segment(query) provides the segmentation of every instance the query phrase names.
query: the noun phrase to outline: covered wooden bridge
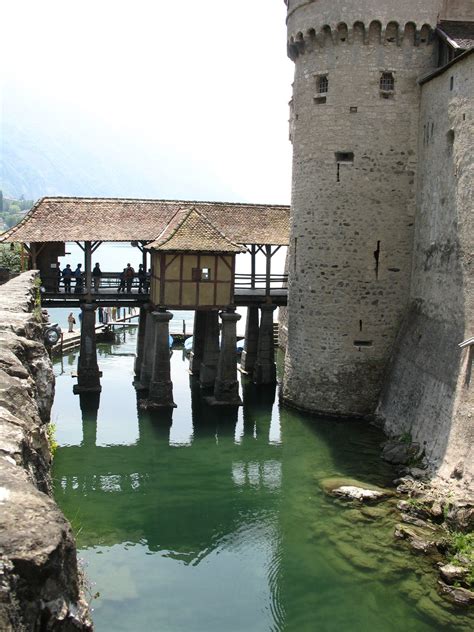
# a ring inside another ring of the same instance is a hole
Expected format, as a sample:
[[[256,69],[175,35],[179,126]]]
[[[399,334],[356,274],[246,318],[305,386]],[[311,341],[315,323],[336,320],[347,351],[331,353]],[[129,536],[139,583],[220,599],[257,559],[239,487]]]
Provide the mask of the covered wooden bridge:
[[[98,306],[140,306],[140,317],[136,369],[138,387],[148,391],[148,406],[173,406],[168,347],[168,324],[173,315],[167,309],[196,309],[191,367],[203,388],[211,390],[210,400],[214,403],[239,404],[236,374],[235,338],[237,321],[241,316],[235,312],[236,306],[248,306],[245,347],[241,365],[258,384],[276,381],[273,352],[273,312],[278,305],[286,305],[286,274],[272,270],[273,257],[280,248],[289,244],[290,210],[288,206],[166,200],[145,200],[54,197],[40,199],[19,224],[0,237],[1,242],[21,243],[25,254],[25,267],[40,270],[43,287],[42,301],[45,307],[79,306],[82,311],[81,345],[76,392],[100,392],[100,375],[97,364],[95,340],[95,311]],[[92,256],[104,242],[128,242],[142,251],[142,275],[120,288],[119,271],[104,272],[99,287],[93,283]],[[66,255],[66,242],[76,242],[84,252],[83,272],[72,292],[61,276],[58,258]],[[236,275],[236,255],[249,257],[249,273]],[[265,260],[264,271],[257,273],[257,256]],[[218,315],[223,323],[220,344]]]

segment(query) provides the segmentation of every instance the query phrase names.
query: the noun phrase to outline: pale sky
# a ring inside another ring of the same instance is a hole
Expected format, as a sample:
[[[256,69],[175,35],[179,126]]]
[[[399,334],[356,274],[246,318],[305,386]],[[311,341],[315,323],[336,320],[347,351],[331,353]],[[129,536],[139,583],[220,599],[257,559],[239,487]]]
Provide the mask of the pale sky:
[[[90,141],[97,137],[97,153],[107,137],[130,160],[144,152],[153,159],[153,152],[173,156],[172,168],[193,169],[199,165],[199,177],[208,179],[206,186],[215,199],[224,198],[253,202],[290,203],[291,146],[288,140],[288,106],[294,65],[286,58],[285,6],[282,0],[11,0],[3,5],[1,48],[5,94],[3,113],[5,118],[19,116],[22,108],[46,113],[47,125],[71,125]],[[183,190],[179,197],[186,199],[190,196]]]

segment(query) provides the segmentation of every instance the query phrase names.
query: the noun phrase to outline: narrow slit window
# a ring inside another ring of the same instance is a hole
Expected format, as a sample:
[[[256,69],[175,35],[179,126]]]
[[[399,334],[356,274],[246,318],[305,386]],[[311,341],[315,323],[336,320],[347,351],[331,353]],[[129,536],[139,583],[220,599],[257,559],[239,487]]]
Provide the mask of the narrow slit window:
[[[393,94],[395,86],[395,80],[394,76],[392,72],[382,72],[380,78],[380,86],[381,96],[385,98]]]

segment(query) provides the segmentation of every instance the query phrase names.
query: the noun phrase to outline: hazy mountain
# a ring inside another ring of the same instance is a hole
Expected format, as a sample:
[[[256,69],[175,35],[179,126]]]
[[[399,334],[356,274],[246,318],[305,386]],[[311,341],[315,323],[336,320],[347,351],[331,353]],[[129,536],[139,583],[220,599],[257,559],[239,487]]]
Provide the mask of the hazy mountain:
[[[210,173],[188,156],[179,156],[168,148],[146,143],[146,138],[127,138],[117,130],[97,127],[92,121],[80,121],[68,120],[66,116],[55,117],[44,112],[16,112],[14,117],[3,116],[0,161],[0,187],[6,196],[14,197],[37,198],[47,195],[169,198],[174,199],[224,199],[230,201],[238,199],[233,191],[218,184]]]

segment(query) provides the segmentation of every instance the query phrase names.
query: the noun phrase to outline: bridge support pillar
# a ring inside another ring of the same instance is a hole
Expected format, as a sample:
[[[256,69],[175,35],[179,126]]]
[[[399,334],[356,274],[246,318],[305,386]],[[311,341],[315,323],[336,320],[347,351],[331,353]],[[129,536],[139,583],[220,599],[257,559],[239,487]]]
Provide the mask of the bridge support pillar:
[[[144,357],[145,339],[146,328],[149,312],[149,304],[145,304],[140,308],[137,341],[137,353],[134,366],[135,376],[139,381],[141,373]]]
[[[257,357],[253,374],[253,380],[255,384],[272,384],[276,383],[276,370],[274,348],[273,317],[273,313],[276,308],[274,304],[265,304],[260,307],[261,313],[257,353]]]
[[[80,350],[77,373],[78,383],[73,388],[73,393],[101,392],[100,378],[102,374],[99,370],[97,360],[96,346],[95,321],[95,313],[97,305],[89,303],[84,303],[80,305],[82,313],[81,328]]]
[[[169,321],[173,318],[173,314],[167,311],[156,311],[151,313],[155,331],[154,342],[154,349],[153,368],[147,401],[145,405],[148,409],[165,407],[170,408],[177,407],[173,400],[173,389],[171,377],[169,337]]]
[[[240,366],[242,370],[249,374],[252,374],[254,369],[257,357],[257,353],[259,332],[259,319],[258,306],[249,306],[247,309],[247,314],[245,334],[244,349],[242,353]]]
[[[193,375],[197,377],[200,375],[201,365],[203,361],[205,342],[206,324],[207,312],[198,310],[196,310],[194,319],[193,342],[192,352],[191,352],[189,365],[190,371]]]
[[[228,310],[221,313],[222,326],[221,347],[219,355],[216,379],[214,389],[214,396],[208,399],[210,404],[217,405],[242,405],[242,401],[239,395],[239,388],[237,378],[237,357],[236,342],[237,344],[236,330],[237,322],[242,317],[233,310]]]
[[[140,367],[139,380],[135,383],[135,387],[139,390],[145,390],[149,388],[150,381],[152,376],[155,340],[155,326],[151,314],[151,305],[147,304],[144,308],[146,311],[145,328],[142,359]]]
[[[202,388],[213,388],[217,372],[217,367],[219,355],[219,336],[218,311],[206,311],[205,333],[204,348],[202,361],[200,369],[200,383]]]

